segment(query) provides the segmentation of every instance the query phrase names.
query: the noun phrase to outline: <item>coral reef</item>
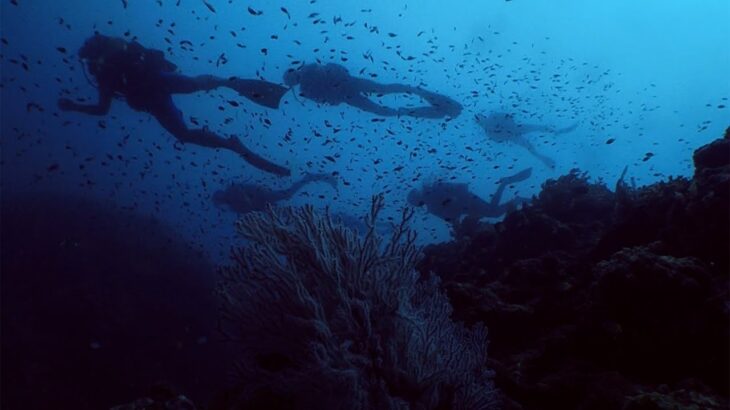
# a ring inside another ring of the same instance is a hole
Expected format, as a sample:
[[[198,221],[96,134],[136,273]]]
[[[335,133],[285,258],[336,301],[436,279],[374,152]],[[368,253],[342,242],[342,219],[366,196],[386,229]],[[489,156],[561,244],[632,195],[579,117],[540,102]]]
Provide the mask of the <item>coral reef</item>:
[[[422,272],[440,275],[454,310],[455,319],[471,323],[484,323],[490,330],[490,366],[496,371],[495,384],[505,395],[508,409],[564,409],[723,409],[728,407],[730,326],[728,304],[730,229],[730,138],[726,136],[697,150],[694,157],[696,171],[692,179],[677,178],[636,189],[620,179],[614,192],[577,171],[544,184],[542,191],[532,204],[508,215],[502,223],[470,226],[467,234],[448,244],[428,246],[418,269]]]
[[[374,197],[368,223],[368,232],[362,238],[346,227],[333,224],[329,216],[319,216],[311,207],[271,209],[266,213],[248,213],[238,224],[239,231],[251,244],[233,252],[235,264],[223,270],[219,292],[223,302],[223,330],[240,349],[241,357],[236,370],[241,385],[219,408],[304,409],[487,409],[496,407],[498,398],[486,365],[487,330],[479,324],[470,330],[450,319],[451,308],[435,277],[420,279],[415,267],[420,251],[414,244],[415,234],[406,227],[412,213],[404,211],[402,221],[394,230],[389,242],[383,244],[375,229],[378,213],[383,205],[383,197]]]

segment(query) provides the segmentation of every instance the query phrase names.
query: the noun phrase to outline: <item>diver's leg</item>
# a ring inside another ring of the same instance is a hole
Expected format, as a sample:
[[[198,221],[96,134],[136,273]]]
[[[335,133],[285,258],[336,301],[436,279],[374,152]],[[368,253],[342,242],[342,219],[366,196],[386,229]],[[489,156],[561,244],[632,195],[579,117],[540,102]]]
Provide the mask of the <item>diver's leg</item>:
[[[497,183],[503,183],[512,184],[524,181],[530,177],[533,169],[529,167],[512,175],[507,176],[500,179]]]
[[[202,91],[206,91],[225,86],[229,83],[230,80],[210,75],[202,75],[193,77],[177,74],[163,73],[160,78],[160,82],[159,86],[167,93],[172,94],[188,94]]]
[[[397,83],[383,84],[371,80],[359,78],[352,78],[350,81],[357,90],[363,93],[370,94],[392,94],[396,93],[411,94],[418,94],[419,89],[415,87]]]
[[[274,174],[278,176],[290,176],[291,172],[289,169],[269,161],[250,150],[237,138],[231,136],[230,140],[232,141],[233,146],[232,150],[238,154],[251,165],[263,171]]]
[[[365,79],[354,79],[353,83],[360,92],[368,94],[411,94],[423,98],[430,105],[425,107],[401,108],[397,109],[397,115],[404,115],[421,118],[440,118],[448,116],[455,117],[459,115],[462,109],[461,104],[447,97],[415,87],[398,83],[384,84]]]
[[[189,129],[184,122],[182,114],[174,105],[169,96],[166,101],[162,101],[154,105],[150,112],[159,122],[165,129],[181,142],[186,143],[190,143],[206,147],[227,149],[238,154],[253,166],[262,170],[268,172],[281,176],[290,176],[290,170],[268,161],[249,150],[239,139],[234,137],[226,138],[220,136],[206,129]]]
[[[524,134],[536,132],[549,133],[554,133],[555,129],[549,126],[540,125],[534,124],[519,124],[517,125],[519,132]]]
[[[389,116],[404,115],[403,109],[395,109],[383,106],[375,103],[363,94],[373,94],[381,96],[388,94],[415,94],[418,90],[414,87],[396,83],[388,84],[382,84],[371,80],[358,78],[353,78],[351,81],[351,86],[357,93],[354,97],[348,97],[345,101],[350,105],[355,106],[363,110],[385,116]]]
[[[507,186],[526,180],[531,174],[533,168],[528,168],[517,173],[500,179],[498,183],[498,188],[492,196],[490,202],[485,205],[485,206],[491,214],[485,214],[484,216],[496,217],[505,213],[509,210],[514,210],[516,206],[527,201],[527,199],[518,197],[500,205],[502,195]]]
[[[203,75],[192,77],[176,74],[169,74],[165,73],[160,76],[160,86],[166,93],[173,94],[186,94],[204,91],[209,91],[221,87],[227,87],[237,92],[242,96],[258,104],[271,108],[278,108],[280,100],[289,89],[280,85],[266,81],[260,80],[241,79],[236,77],[229,78],[225,78],[209,75]]]
[[[523,124],[519,126],[522,133],[540,132],[558,134],[562,134],[571,132],[577,128],[577,123],[565,128],[559,129],[554,127],[541,125],[531,124]]]
[[[394,109],[374,103],[373,101],[362,95],[347,96],[344,102],[352,106],[360,109],[364,111],[372,113],[383,116],[395,116],[399,114],[399,110]]]
[[[434,119],[438,118],[449,117],[456,118],[461,112],[463,107],[456,101],[448,97],[418,88],[412,87],[410,93],[420,97],[430,105],[421,107],[407,107],[399,109],[399,114],[413,117]]]
[[[555,168],[556,163],[553,159],[545,155],[539,153],[535,151],[531,151],[532,154],[540,160],[548,167],[552,169]]]
[[[523,145],[532,155],[541,161],[547,166],[551,169],[555,167],[555,161],[551,158],[537,151],[532,144],[528,143],[526,144],[528,145]]]
[[[424,90],[418,89],[417,95],[418,95],[427,101],[430,105],[430,107],[424,107],[427,109],[417,113],[418,114],[427,118],[439,118],[448,116],[454,118],[461,114],[463,107],[461,104],[447,96]]]
[[[495,212],[499,209],[499,205],[501,201],[501,198],[506,188],[509,184],[503,181],[499,183],[498,188],[492,196],[490,201],[488,204],[489,209]]]
[[[149,111],[165,129],[181,142],[186,143],[191,143],[205,147],[216,148],[222,148],[232,150],[233,146],[230,140],[219,136],[205,129],[189,129],[185,123],[181,111],[176,108],[170,97],[153,104]]]
[[[526,139],[524,135],[517,135],[511,141],[516,144],[523,147],[534,156],[543,162],[547,166],[550,168],[555,168],[555,161],[549,157],[546,156],[538,152],[532,144]]]
[[[573,131],[577,128],[578,124],[576,123],[575,123],[570,126],[560,129],[555,130],[555,135],[562,134],[568,133]]]

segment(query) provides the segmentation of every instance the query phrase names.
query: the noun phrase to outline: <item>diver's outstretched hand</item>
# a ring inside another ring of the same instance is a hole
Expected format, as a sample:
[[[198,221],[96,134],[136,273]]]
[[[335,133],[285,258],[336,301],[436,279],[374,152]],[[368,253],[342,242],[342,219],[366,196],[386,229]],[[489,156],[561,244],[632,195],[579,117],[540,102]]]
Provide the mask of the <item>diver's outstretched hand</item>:
[[[529,167],[513,175],[501,178],[498,182],[500,184],[512,184],[524,181],[530,177],[532,172],[532,167]]]

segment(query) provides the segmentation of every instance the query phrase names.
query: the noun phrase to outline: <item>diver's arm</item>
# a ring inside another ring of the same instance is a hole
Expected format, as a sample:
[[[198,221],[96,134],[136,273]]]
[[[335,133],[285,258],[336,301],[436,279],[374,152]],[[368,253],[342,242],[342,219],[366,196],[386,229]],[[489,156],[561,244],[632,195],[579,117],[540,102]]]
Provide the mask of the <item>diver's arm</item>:
[[[104,88],[99,88],[99,98],[97,104],[80,104],[76,103],[71,100],[63,98],[58,100],[58,107],[63,111],[74,111],[84,113],[84,114],[100,116],[105,115],[109,112],[113,96],[112,91]]]

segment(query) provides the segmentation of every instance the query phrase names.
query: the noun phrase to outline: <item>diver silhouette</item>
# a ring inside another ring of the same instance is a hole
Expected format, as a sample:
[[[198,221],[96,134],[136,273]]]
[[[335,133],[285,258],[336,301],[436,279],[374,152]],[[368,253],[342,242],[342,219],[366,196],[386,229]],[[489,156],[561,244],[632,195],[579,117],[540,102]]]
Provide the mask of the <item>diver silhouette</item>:
[[[383,116],[407,116],[423,118],[430,118],[457,117],[462,109],[462,105],[448,97],[415,87],[397,83],[383,84],[367,79],[351,76],[346,68],[337,64],[330,63],[325,65],[315,64],[308,64],[296,69],[288,69],[284,75],[284,83],[290,87],[300,85],[300,95],[321,104],[337,105],[344,103],[364,111]],[[429,106],[410,108],[392,108],[375,103],[368,95],[409,94],[420,97],[428,102]]]
[[[550,126],[530,124],[521,124],[516,122],[512,114],[500,112],[495,112],[487,116],[480,114],[475,114],[475,119],[478,125],[482,127],[488,138],[500,143],[505,142],[511,142],[526,149],[534,156],[551,168],[555,168],[555,161],[551,158],[538,152],[530,141],[527,140],[526,134],[537,132],[542,132],[556,134],[563,134],[573,131],[577,126],[577,124],[562,129],[558,129]]]
[[[180,142],[194,144],[206,147],[227,149],[238,154],[253,166],[267,172],[282,176],[290,175],[289,169],[273,163],[252,152],[236,137],[223,138],[205,128],[199,129],[189,129],[171,97],[175,94],[186,94],[226,87],[235,90],[242,96],[264,107],[277,108],[281,97],[289,90],[285,87],[264,81],[234,78],[226,79],[210,75],[188,77],[177,73],[177,66],[166,59],[162,51],[146,48],[137,42],[96,34],[85,41],[79,52],[79,56],[85,69],[94,77],[98,91],[98,103],[90,105],[79,104],[65,98],[58,99],[58,107],[63,111],[75,111],[91,115],[107,115],[114,97],[123,97],[132,109],[149,113]]]
[[[218,190],[213,194],[212,199],[215,204],[220,207],[226,207],[239,214],[243,214],[251,212],[267,210],[269,205],[274,206],[278,202],[290,199],[302,188],[309,183],[318,182],[325,182],[337,190],[337,182],[335,177],[327,174],[307,174],[288,188],[280,190],[274,190],[264,185],[236,183],[228,185],[225,190]]]
[[[428,212],[454,225],[459,224],[463,216],[476,220],[487,217],[498,217],[515,208],[520,204],[528,201],[527,199],[518,197],[505,203],[500,203],[503,192],[508,185],[526,180],[531,176],[532,168],[528,168],[513,175],[500,179],[498,187],[489,202],[470,192],[466,183],[452,183],[439,181],[425,185],[418,189],[411,190],[407,199],[409,204],[414,207],[425,206]]]

